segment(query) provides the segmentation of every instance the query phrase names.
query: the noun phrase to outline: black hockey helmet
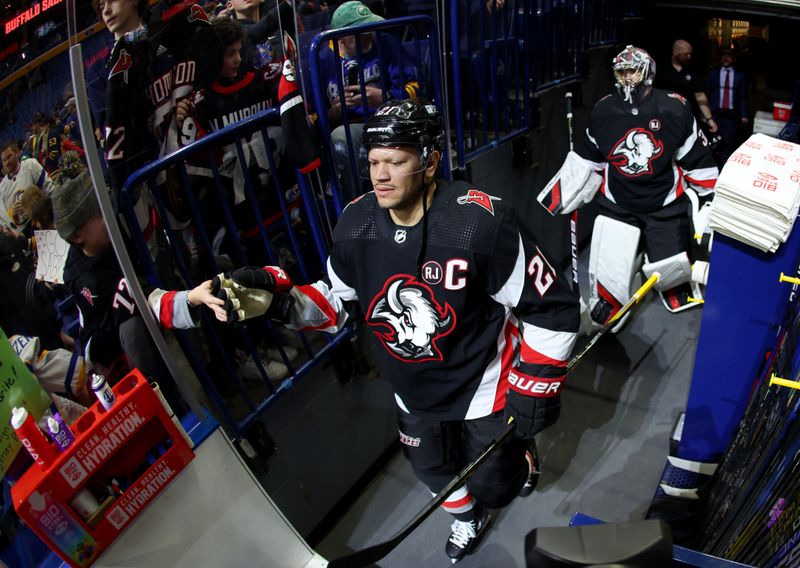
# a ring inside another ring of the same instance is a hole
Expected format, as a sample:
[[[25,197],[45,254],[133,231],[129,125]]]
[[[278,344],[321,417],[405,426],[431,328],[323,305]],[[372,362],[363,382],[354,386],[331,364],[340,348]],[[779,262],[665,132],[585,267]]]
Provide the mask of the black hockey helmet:
[[[615,78],[615,86],[623,101],[635,107],[641,105],[651,93],[656,70],[655,62],[645,49],[629,45],[612,59],[612,65]]]
[[[410,146],[418,148],[421,154],[421,161],[425,163],[433,150],[441,150],[443,139],[443,121],[441,113],[434,104],[425,104],[409,99],[404,100],[390,100],[381,105],[368,120],[363,131],[362,138],[364,146],[368,150],[375,146]]]

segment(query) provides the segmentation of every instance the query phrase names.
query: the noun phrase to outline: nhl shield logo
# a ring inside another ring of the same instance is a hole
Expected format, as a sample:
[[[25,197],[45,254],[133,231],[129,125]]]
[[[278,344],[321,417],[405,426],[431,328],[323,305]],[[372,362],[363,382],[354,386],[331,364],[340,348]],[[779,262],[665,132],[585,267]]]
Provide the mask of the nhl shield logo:
[[[388,280],[381,291],[373,298],[367,311],[367,323],[389,353],[394,357],[404,362],[414,363],[430,361],[440,361],[444,358],[436,343],[442,338],[447,335],[455,328],[456,316],[451,306],[447,303],[443,306],[437,302],[431,288],[409,275],[396,275]]]
[[[395,231],[394,240],[396,243],[401,244],[405,242],[407,238],[407,230],[405,229],[398,229]]]
[[[618,141],[607,160],[614,165],[618,171],[627,177],[635,177],[652,173],[652,162],[663,154],[663,142],[655,139],[652,133],[642,128],[638,127],[630,130]]]

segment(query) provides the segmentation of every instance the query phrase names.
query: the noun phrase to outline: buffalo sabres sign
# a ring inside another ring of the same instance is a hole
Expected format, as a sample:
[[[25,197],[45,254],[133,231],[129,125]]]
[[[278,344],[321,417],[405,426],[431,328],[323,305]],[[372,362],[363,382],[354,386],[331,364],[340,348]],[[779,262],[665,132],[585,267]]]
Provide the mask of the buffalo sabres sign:
[[[388,280],[381,291],[372,300],[367,312],[367,323],[390,354],[401,361],[412,362],[441,361],[443,357],[437,345],[438,341],[454,329],[456,322],[455,313],[449,304],[441,305],[437,302],[430,287],[409,275],[396,275]]]

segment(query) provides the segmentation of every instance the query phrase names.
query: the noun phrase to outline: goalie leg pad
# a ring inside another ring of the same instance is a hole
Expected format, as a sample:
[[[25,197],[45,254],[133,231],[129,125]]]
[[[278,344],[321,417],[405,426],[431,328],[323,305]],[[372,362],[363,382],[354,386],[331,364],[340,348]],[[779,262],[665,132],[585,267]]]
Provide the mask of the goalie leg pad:
[[[655,286],[658,291],[662,292],[690,281],[692,271],[688,255],[685,251],[658,261],[652,262],[647,262],[643,265],[642,269],[646,277],[649,278],[656,272],[660,273],[660,278]]]
[[[638,266],[637,253],[641,232],[638,227],[601,215],[595,221],[590,251],[589,274],[590,292],[589,309],[595,322],[603,324],[619,310],[632,296],[631,283]]]

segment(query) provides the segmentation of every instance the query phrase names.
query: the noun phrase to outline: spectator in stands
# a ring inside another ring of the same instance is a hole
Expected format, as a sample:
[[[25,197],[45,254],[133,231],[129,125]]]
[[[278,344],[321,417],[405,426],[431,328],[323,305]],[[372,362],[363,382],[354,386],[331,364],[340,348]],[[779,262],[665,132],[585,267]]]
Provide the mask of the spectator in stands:
[[[171,403],[178,400],[175,385],[165,379],[168,375],[139,314],[116,258],[90,177],[85,172],[55,189],[52,196],[54,219],[59,235],[71,244],[63,273],[65,285],[75,299],[81,315],[80,350],[88,366],[103,370],[112,384],[126,373],[131,365],[139,368],[146,377],[158,377]],[[188,327],[198,315],[195,308],[203,304],[216,312],[223,303],[211,293],[211,281],[207,281],[192,290],[173,294],[166,299],[154,292],[158,297],[157,305],[166,304],[155,314],[165,327]]]
[[[268,0],[264,3],[253,0],[228,0],[226,8],[218,17],[230,17],[236,19],[243,25],[245,32],[243,44],[244,71],[261,70],[270,63],[282,57],[281,33],[286,33],[293,39],[297,37],[298,30],[302,31],[302,24],[296,20],[291,2],[287,0]]]
[[[36,112],[32,118],[32,124],[34,133],[36,140],[34,147],[34,156],[42,165],[49,175],[58,170],[61,153],[61,142],[59,129],[55,126],[51,117],[41,112]]]
[[[415,98],[417,85],[413,71],[403,69],[400,62],[401,47],[394,36],[387,34],[380,34],[380,47],[374,33],[345,36],[338,40],[338,56],[332,49],[324,49],[320,55],[320,69],[328,105],[327,109],[317,109],[318,112],[326,112],[333,128],[331,137],[337,180],[345,202],[363,193],[363,183],[358,173],[350,170],[350,155],[356,152],[359,171],[365,170],[366,154],[361,143],[363,124],[379,105],[389,99]],[[383,21],[382,17],[371,12],[362,2],[351,0],[340,5],[332,15],[331,29],[341,29],[369,23]],[[352,140],[352,147],[348,147],[346,130],[343,124],[343,115],[346,115]],[[359,43],[361,56],[358,60]]]
[[[62,124],[62,131],[71,141],[78,143],[80,142],[80,134],[78,128],[78,122],[75,99],[72,97],[68,99],[60,113],[60,117]]]
[[[220,74],[208,88],[197,91],[192,101],[186,100],[178,104],[177,120],[184,135],[184,143],[192,143],[196,138],[189,138],[189,132],[198,137],[204,133],[218,130],[243,119],[258,111],[279,106],[285,99],[296,101],[300,94],[296,85],[292,63],[289,59],[274,62],[259,72],[248,71],[242,72],[241,48],[244,40],[244,27],[236,19],[218,18],[212,24],[224,46],[223,63]],[[270,128],[270,133],[279,143],[280,154],[276,155],[276,162],[283,155],[287,155],[298,169],[305,174],[319,165],[318,151],[313,142],[303,109],[302,98],[299,103],[281,113],[280,129]],[[258,132],[249,138],[247,152],[253,151],[253,160],[247,159],[249,165],[257,164],[262,170],[269,170],[262,134]],[[237,205],[245,201],[242,166],[237,164],[233,173],[233,204]],[[224,148],[223,164],[236,159],[236,149],[232,144]],[[288,35],[284,34],[286,42],[290,42]]]
[[[221,56],[219,43],[205,13],[198,5],[185,1],[166,9],[160,22],[145,25],[148,15],[148,0],[93,0],[95,9],[115,38],[115,43],[107,64],[108,72],[105,115],[106,157],[114,202],[130,174],[159,156],[177,150],[178,144],[177,125],[174,120],[175,103],[190,95],[194,88],[204,85],[217,75]],[[182,218],[184,213],[174,212]]]
[[[48,193],[51,189],[51,180],[42,166],[36,159],[30,158],[20,161],[20,151],[18,143],[14,141],[6,141],[0,148],[0,154],[5,174],[0,182],[0,229],[10,229],[21,233],[25,232],[28,226],[28,219],[21,207],[20,200],[25,189],[33,184]]]
[[[277,172],[271,170],[262,133],[258,131],[244,139],[245,165],[239,162],[236,146],[230,144],[221,149],[222,159],[218,167],[237,226],[246,235],[254,235],[260,241],[259,220],[254,218],[252,202],[246,199],[245,188],[248,177],[254,183],[263,225],[270,225],[281,216],[281,207],[277,197],[275,178],[286,191],[285,201],[288,212],[299,211],[299,194],[290,189],[296,184],[292,164],[305,174],[319,165],[318,153],[306,120],[301,98],[299,104],[288,105],[281,114],[280,123],[268,125],[269,143],[277,142],[278,152],[272,152]],[[208,88],[198,91],[192,101],[184,101],[178,104],[177,119],[183,133],[200,136],[204,133],[216,131],[250,116],[253,112],[275,107],[286,101],[296,101],[300,96],[289,60],[273,62],[262,70],[241,72],[241,50],[245,32],[241,23],[234,19],[218,18],[212,24],[224,46],[223,64],[220,75]],[[225,227],[222,209],[212,203],[202,207],[205,212],[203,222],[210,235],[224,234]],[[266,364],[269,377],[284,376],[289,372],[286,366],[274,359]],[[267,262],[267,257],[255,258],[263,248],[257,244],[250,249],[250,259],[254,262]],[[192,186],[197,195],[214,195],[214,191],[198,191],[204,181],[195,176]],[[211,171],[207,165],[194,162],[192,171],[200,174]],[[219,251],[235,257],[226,238]],[[183,143],[193,142],[195,138],[186,138]]]
[[[673,43],[671,58],[669,64],[660,66],[656,75],[654,87],[678,93],[687,100],[696,119],[707,126],[709,132],[716,134],[718,127],[712,115],[706,95],[701,84],[690,68],[690,64],[693,51],[691,44],[687,40],[679,39]]]
[[[56,349],[64,346],[58,331],[60,327],[53,304],[54,299],[50,291],[36,281],[29,258],[21,247],[19,236],[0,230],[0,327],[9,337],[15,334],[39,337],[45,349]]]
[[[50,195],[37,186],[33,185],[25,189],[23,193],[20,201],[22,209],[29,218],[31,226],[37,230],[54,229],[52,202]]]

